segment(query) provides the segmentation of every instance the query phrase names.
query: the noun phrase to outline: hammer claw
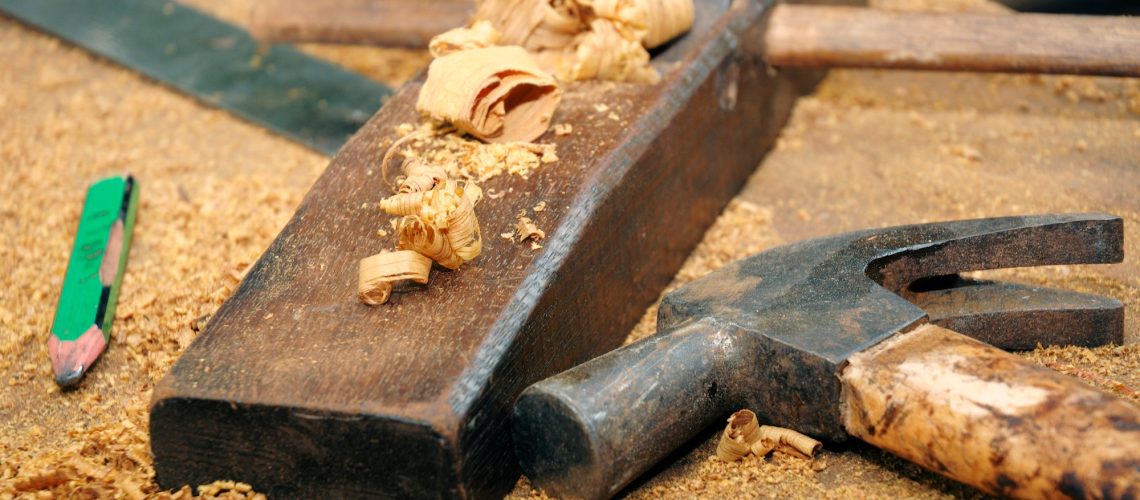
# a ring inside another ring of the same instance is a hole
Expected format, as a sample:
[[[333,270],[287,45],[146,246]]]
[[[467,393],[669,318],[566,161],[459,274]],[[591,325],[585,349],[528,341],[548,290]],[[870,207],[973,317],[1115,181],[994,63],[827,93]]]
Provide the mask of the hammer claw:
[[[1108,297],[1052,288],[984,280],[958,279],[949,287],[909,292],[903,296],[928,313],[931,323],[950,329],[1005,350],[1030,350],[1038,346],[1073,345],[1092,347],[1111,343],[1122,344],[1124,311],[1121,301]]]

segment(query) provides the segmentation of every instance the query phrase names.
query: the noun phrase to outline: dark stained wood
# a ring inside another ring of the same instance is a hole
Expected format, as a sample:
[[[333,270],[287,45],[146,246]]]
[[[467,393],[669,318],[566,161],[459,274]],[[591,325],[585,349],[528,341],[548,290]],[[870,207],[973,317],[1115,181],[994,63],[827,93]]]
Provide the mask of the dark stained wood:
[[[397,124],[419,121],[412,107],[423,79],[410,82],[343,148],[301,204],[296,215],[153,393],[150,426],[157,481],[167,487],[231,478],[253,484],[258,490],[285,497],[406,496],[486,497],[504,493],[519,475],[508,427],[510,405],[525,386],[618,346],[774,141],[797,95],[809,90],[821,74],[812,72],[769,72],[759,59],[762,22],[772,2],[698,1],[695,29],[654,57],[664,81],[654,86],[590,82],[568,85],[554,123],[572,123],[575,132],[562,138],[548,132],[540,141],[557,143],[560,161],[540,167],[529,179],[500,177],[481,187],[510,193],[504,199],[484,201],[477,210],[484,236],[483,254],[457,272],[435,271],[427,289],[395,295],[388,306],[368,307],[356,301],[357,261],[393,244],[374,233],[388,222],[372,205],[391,191],[380,175],[381,141],[394,138]],[[540,252],[496,236],[513,228],[518,210],[547,202],[547,209],[534,219],[549,234]]]
[[[266,41],[376,44],[390,46],[425,47],[433,36],[464,24],[475,8],[471,0],[257,0],[251,12],[249,28],[254,37]]]
[[[776,66],[803,67],[841,67],[1079,74],[1124,76],[1140,76],[1140,18],[1037,14],[1003,15],[999,14],[931,13],[893,12],[851,7],[779,5],[774,11],[766,38],[766,61]]]
[[[1020,498],[1133,498],[1140,494],[1140,408],[1042,366],[938,326],[926,324],[850,358],[848,366],[839,374],[844,386],[845,426],[851,434],[929,469],[995,495]]]

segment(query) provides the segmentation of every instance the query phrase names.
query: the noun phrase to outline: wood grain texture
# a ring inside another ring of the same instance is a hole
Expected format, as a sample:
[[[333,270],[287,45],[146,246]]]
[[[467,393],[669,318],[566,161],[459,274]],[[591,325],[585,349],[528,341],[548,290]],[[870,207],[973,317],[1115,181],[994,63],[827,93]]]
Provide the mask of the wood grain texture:
[[[428,288],[394,296],[390,305],[374,309],[356,301],[357,261],[389,244],[374,234],[388,219],[361,205],[374,203],[391,191],[380,177],[381,141],[394,138],[396,124],[419,121],[413,106],[423,78],[410,82],[343,148],[301,204],[295,216],[154,392],[150,424],[157,481],[162,485],[201,484],[222,476],[245,481],[272,495],[294,497],[381,495],[467,497],[503,494],[518,474],[507,426],[510,405],[525,386],[617,346],[774,141],[796,97],[817,82],[819,73],[767,73],[755,50],[742,50],[740,40],[760,40],[760,22],[772,3],[701,0],[693,30],[653,59],[664,80],[655,86],[593,82],[570,84],[553,122],[574,125],[569,136],[545,135],[540,141],[556,143],[561,161],[541,167],[528,178],[497,178],[482,187],[512,194],[480,205],[479,218],[485,235],[483,254],[457,272],[435,272]],[[548,234],[541,252],[493,236],[514,226],[518,210],[547,202],[538,221]]]
[[[766,37],[767,46],[766,61],[776,66],[799,67],[841,67],[996,72],[1018,72],[1134,76],[1140,75],[1140,18],[1036,14],[1024,14],[906,13],[847,7],[780,5],[774,11]]]
[[[927,324],[853,357],[840,376],[844,385],[845,425],[849,433],[931,470],[994,494],[1017,497],[1054,498],[1131,498],[1140,494],[1140,408],[1095,390],[1081,382],[946,329]]]
[[[255,38],[267,41],[344,43],[412,47],[426,47],[433,36],[464,24],[474,9],[474,4],[467,0],[258,0],[251,11],[249,29]]]

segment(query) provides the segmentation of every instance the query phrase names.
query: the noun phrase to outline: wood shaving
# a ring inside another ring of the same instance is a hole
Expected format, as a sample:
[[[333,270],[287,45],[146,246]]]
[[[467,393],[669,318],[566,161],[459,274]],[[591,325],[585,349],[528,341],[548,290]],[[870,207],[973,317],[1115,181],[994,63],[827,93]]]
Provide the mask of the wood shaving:
[[[447,174],[445,170],[436,166],[430,166],[417,161],[413,161],[405,163],[405,168],[406,176],[399,180],[399,193],[409,193],[427,191],[434,189],[437,185],[441,185],[447,179]]]
[[[773,426],[761,426],[759,432],[761,439],[775,443],[787,445],[809,457],[814,457],[822,446],[821,442],[791,429]]]
[[[390,220],[399,236],[398,251],[377,254],[360,261],[358,295],[360,301],[369,305],[385,304],[389,299],[395,284],[404,281],[427,284],[432,260],[449,269],[455,269],[478,256],[482,249],[482,239],[474,208],[482,199],[482,190],[472,182],[447,180],[443,169],[416,161],[405,162],[405,175],[399,180],[399,192],[382,200],[379,204],[380,209],[392,215],[403,216],[398,221]],[[382,235],[386,236],[388,232],[381,230]]]
[[[565,81],[592,79],[652,83],[659,81],[660,75],[650,66],[648,48],[656,47],[687,31],[693,23],[694,5],[691,0],[484,0],[478,3],[474,19],[480,21],[490,21],[501,34],[501,43],[521,46],[533,53],[541,66]]]
[[[719,442],[715,455],[722,460],[728,462],[739,460],[750,452],[750,446],[760,439],[760,430],[756,416],[751,410],[743,409],[732,414],[727,420],[727,424]]]
[[[359,273],[358,296],[360,301],[369,305],[377,305],[386,303],[390,297],[394,284],[404,281],[410,281],[426,285],[428,281],[432,260],[417,251],[407,250],[401,250],[394,252],[384,252],[362,259],[359,264]]]
[[[433,37],[429,45],[429,50],[432,56],[436,58],[458,51],[489,47],[495,45],[499,40],[501,36],[489,21],[477,21],[469,27],[462,27],[454,29]]]
[[[539,213],[545,211],[546,207],[546,201],[542,201],[540,202],[534,206],[532,210],[537,213]]]
[[[456,269],[464,263],[473,259],[481,253],[481,237],[477,219],[474,213],[474,207],[482,198],[482,190],[476,184],[448,181],[428,191],[399,193],[380,201],[381,209],[390,214],[404,216],[399,225],[400,249],[415,250],[450,269]]]
[[[573,126],[568,123],[562,123],[554,125],[553,129],[556,136],[563,136],[570,135],[573,130]]]
[[[518,220],[516,225],[515,234],[520,242],[530,239],[534,242],[538,242],[545,238],[545,232],[537,227],[529,217],[521,216]]]
[[[427,77],[420,91],[416,105],[417,111],[434,119],[450,123],[463,131],[488,142],[496,143],[533,141],[543,134],[549,126],[554,112],[561,100],[562,92],[553,78],[539,67],[528,53],[519,46],[481,48],[456,52],[435,59],[429,67]]]
[[[769,426],[759,426],[755,413],[745,408],[731,415],[718,443],[716,451],[717,458],[725,462],[738,461],[751,453],[759,457],[764,457],[779,447],[786,446],[786,451],[809,459],[813,458],[822,446],[820,442],[793,430],[781,427]]]

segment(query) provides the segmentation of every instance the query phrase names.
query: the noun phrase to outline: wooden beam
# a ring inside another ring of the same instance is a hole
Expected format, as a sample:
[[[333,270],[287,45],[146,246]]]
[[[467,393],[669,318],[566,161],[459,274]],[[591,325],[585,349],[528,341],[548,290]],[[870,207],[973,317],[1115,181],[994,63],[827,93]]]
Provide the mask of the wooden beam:
[[[1016,72],[1140,76],[1140,18],[1037,14],[990,14],[893,12],[840,6],[781,5],[774,10],[766,36],[766,61],[775,66],[879,68],[992,72]]]

